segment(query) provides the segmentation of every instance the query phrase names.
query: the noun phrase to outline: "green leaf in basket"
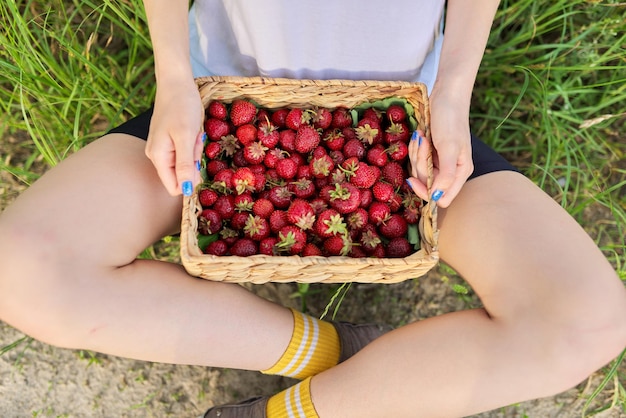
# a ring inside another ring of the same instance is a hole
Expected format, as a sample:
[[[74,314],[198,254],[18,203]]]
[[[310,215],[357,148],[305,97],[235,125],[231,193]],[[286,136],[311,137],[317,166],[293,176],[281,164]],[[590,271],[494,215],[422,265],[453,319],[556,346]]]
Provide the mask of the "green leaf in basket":
[[[404,98],[398,97],[391,97],[371,102],[365,102],[351,109],[351,114],[354,127],[365,110],[371,108],[382,111],[386,111],[391,105],[399,105],[403,107],[407,115],[407,119],[410,130],[412,131],[416,130],[418,126],[413,106]]]
[[[410,224],[409,226],[408,224],[408,229],[407,236],[409,243],[413,245],[415,250],[418,251],[420,248],[420,239],[418,225],[416,224]]]
[[[215,241],[219,238],[219,234],[215,232],[215,234],[208,235],[198,234],[198,246],[204,253],[204,251],[209,244]]]

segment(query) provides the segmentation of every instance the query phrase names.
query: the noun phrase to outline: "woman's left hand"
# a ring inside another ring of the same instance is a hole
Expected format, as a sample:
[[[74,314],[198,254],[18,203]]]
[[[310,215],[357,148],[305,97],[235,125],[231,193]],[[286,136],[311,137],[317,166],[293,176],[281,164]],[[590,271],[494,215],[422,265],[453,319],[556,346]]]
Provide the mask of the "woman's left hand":
[[[431,130],[432,144],[424,137],[423,132],[419,132],[422,140],[413,140],[409,145],[409,156],[411,164],[411,176],[409,183],[416,194],[422,199],[436,201],[439,207],[448,207],[473,171],[471,140],[469,125],[469,111],[451,97],[433,92],[430,98],[431,112]],[[427,157],[431,149],[433,154],[434,177],[433,183],[429,194],[427,186]]]

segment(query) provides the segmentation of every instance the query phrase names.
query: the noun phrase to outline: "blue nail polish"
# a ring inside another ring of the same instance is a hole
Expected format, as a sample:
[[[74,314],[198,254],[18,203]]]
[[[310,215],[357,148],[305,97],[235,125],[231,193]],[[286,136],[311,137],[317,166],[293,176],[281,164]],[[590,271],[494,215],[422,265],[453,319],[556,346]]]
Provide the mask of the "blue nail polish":
[[[418,146],[422,146],[421,145],[423,141],[423,138],[420,136],[419,135],[418,142]]]
[[[435,202],[436,202],[443,196],[444,192],[442,190],[436,189],[432,194],[431,199]]]
[[[417,140],[419,136],[417,131],[412,132],[411,141],[413,141]]]
[[[195,160],[195,164],[198,171],[202,170],[201,169],[201,163],[198,159],[196,162]]]
[[[207,136],[206,132],[203,132],[201,136],[201,140],[203,144],[206,142]]]
[[[186,181],[182,183],[182,192],[184,196],[191,196],[191,195],[193,191],[193,186],[191,181]]]
[[[405,179],[406,182],[408,186],[412,188],[411,183],[409,179]]]

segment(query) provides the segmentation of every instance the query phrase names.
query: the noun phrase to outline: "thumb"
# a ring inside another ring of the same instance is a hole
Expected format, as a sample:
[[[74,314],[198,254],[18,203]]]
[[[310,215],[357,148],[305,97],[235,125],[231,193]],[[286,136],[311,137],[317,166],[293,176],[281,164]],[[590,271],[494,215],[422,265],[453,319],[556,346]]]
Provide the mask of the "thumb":
[[[441,199],[455,181],[456,176],[458,152],[454,146],[444,146],[437,149],[437,167],[438,169],[433,181],[431,199],[436,202]]]

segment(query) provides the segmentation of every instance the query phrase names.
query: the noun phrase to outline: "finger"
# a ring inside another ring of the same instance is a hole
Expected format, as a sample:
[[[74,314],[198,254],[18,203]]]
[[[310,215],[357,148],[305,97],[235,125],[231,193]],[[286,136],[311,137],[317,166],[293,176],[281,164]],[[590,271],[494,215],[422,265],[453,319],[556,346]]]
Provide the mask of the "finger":
[[[182,134],[179,140],[174,139],[176,143],[175,160],[175,171],[178,185],[178,189],[184,196],[189,196],[193,193],[194,187],[198,184],[199,178],[199,171],[197,165],[198,159],[196,158],[198,137],[197,133],[190,134]]]
[[[431,199],[439,204],[440,199],[449,191],[457,176],[457,165],[460,152],[456,146],[452,145],[444,144],[437,149],[437,162],[438,172],[433,181]]]
[[[170,195],[174,196],[180,194],[175,169],[175,154],[173,150],[154,146],[153,144],[160,143],[149,137],[147,143],[145,152],[147,156],[152,162],[162,183]]]
[[[449,206],[460,191],[473,170],[473,163],[470,158],[469,160],[463,159],[463,161],[458,164],[455,179],[446,192],[438,201],[438,205],[445,208]]]

